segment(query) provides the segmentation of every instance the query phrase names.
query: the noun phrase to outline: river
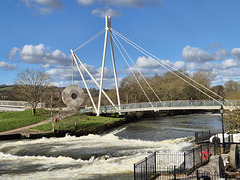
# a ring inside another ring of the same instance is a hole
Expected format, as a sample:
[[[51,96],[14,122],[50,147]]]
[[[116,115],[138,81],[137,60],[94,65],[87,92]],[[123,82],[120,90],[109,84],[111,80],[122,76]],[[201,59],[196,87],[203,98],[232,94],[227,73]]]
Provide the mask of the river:
[[[87,136],[77,137],[67,135],[62,138],[45,138],[34,140],[26,140],[0,141],[0,179],[8,180],[9,179],[24,180],[35,179],[75,179],[120,180],[133,180],[133,164],[155,151],[166,152],[180,152],[192,147],[192,142],[195,131],[209,130],[217,132],[221,130],[221,122],[219,114],[194,114],[187,115],[163,117],[144,119],[140,121],[124,125],[118,128],[101,135],[95,135],[91,134]]]

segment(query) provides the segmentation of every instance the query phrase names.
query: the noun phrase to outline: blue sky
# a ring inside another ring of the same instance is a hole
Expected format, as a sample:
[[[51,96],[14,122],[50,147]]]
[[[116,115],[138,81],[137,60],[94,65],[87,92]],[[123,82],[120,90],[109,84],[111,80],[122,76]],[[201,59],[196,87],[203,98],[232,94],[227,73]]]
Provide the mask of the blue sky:
[[[112,28],[153,54],[163,61],[168,63],[177,69],[183,69],[191,73],[200,70],[212,71],[216,76],[212,85],[223,84],[229,80],[240,81],[240,21],[239,0],[135,0],[0,0],[0,71],[1,75],[0,84],[13,84],[17,73],[27,67],[44,67],[54,81],[55,85],[66,86],[72,84],[72,62],[69,49],[75,49],[106,27],[104,17],[109,14],[112,18]],[[103,34],[96,39],[75,52],[98,81],[99,80],[101,67],[104,38]],[[122,41],[124,47],[138,67],[144,74],[151,75],[157,73],[161,74],[165,71],[157,64],[144,55]],[[114,47],[119,80],[125,76],[129,69],[115,46]],[[108,43],[105,78],[106,87],[111,87],[113,80],[110,49]],[[75,68],[75,84],[82,85],[81,78]]]

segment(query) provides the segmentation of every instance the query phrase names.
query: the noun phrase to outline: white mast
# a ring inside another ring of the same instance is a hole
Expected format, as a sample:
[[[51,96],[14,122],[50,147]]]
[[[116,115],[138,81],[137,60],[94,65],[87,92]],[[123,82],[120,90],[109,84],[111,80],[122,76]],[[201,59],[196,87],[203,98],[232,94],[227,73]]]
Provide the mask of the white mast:
[[[84,83],[90,98],[96,112],[97,116],[99,116],[101,112],[101,107],[102,93],[103,93],[112,105],[116,108],[120,110],[120,99],[118,86],[117,73],[116,69],[114,53],[113,46],[112,38],[111,25],[111,18],[110,16],[106,16],[105,19],[105,34],[104,47],[102,61],[102,67],[101,71],[100,86],[97,82],[93,77],[89,71],[88,71],[84,65],[77,56],[74,51],[71,50],[71,53],[79,71]],[[112,59],[114,76],[115,80],[116,93],[117,95],[118,107],[116,107],[114,103],[112,101],[103,90],[103,83],[105,64],[106,54],[107,44],[108,34],[109,34],[111,50]],[[81,63],[80,64],[92,79],[94,82],[99,88],[99,93],[98,106],[96,109],[96,106],[94,102],[88,87],[86,82],[84,78],[78,63],[77,60]]]

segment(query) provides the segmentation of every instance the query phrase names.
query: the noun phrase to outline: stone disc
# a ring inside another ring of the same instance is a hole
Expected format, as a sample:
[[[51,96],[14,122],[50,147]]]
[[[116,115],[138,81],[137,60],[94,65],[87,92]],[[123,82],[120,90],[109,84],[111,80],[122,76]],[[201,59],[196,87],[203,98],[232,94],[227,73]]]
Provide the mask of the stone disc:
[[[76,109],[80,107],[84,101],[85,97],[85,95],[83,89],[79,86],[75,85],[71,85],[67,87],[63,90],[62,97],[63,102],[70,108],[74,108]]]

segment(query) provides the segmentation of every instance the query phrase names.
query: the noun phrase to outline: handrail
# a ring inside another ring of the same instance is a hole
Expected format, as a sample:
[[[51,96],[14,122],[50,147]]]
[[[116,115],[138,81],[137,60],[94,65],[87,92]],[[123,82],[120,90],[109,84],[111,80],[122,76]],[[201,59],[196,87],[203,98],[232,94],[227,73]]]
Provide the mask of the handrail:
[[[215,101],[211,100],[179,100],[175,101],[162,101],[161,104],[158,100],[158,102],[152,102],[153,106],[148,102],[137,103],[125,104],[121,104],[121,106],[115,106],[117,107],[111,106],[101,106],[101,112],[104,113],[124,112],[137,111],[143,111],[162,110],[166,110],[195,109],[220,109],[221,105],[221,103],[225,105],[224,108],[228,109],[231,107],[236,106],[240,106],[240,100],[228,100],[227,102],[223,102],[219,103]],[[89,109],[83,109],[80,111],[81,113],[90,112],[94,112],[92,108],[87,108]]]

